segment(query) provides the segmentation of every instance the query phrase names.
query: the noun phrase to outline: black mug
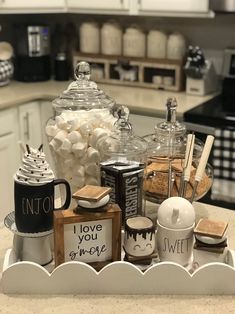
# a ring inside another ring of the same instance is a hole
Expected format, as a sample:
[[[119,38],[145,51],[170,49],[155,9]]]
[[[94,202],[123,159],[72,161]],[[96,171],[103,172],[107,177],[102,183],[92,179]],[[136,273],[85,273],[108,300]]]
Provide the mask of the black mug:
[[[51,230],[53,227],[53,210],[57,210],[66,209],[69,207],[71,199],[71,192],[69,184],[66,180],[62,179],[57,179],[42,185],[28,185],[20,183],[15,180],[14,189],[15,211],[15,221],[18,232],[29,233],[35,233],[47,231]],[[55,196],[54,187],[60,184],[64,184],[66,191],[66,195],[64,204],[59,208],[54,208],[54,202]]]

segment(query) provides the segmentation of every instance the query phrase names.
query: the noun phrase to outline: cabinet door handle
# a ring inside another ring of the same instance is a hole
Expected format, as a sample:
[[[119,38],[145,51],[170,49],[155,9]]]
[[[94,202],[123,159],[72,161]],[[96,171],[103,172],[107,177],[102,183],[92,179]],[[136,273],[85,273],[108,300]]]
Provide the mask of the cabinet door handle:
[[[29,114],[27,111],[24,117],[25,123],[24,122],[25,126],[25,129],[24,136],[26,140],[29,140],[30,139],[29,126]]]

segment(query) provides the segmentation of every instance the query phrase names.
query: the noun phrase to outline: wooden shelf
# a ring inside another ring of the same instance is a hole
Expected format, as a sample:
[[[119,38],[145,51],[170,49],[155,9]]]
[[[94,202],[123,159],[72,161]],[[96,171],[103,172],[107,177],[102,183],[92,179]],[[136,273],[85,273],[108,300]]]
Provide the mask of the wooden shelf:
[[[96,54],[88,54],[80,53],[73,56],[74,68],[79,61],[86,61],[91,64],[92,74],[92,79],[97,82],[104,83],[110,83],[129,86],[135,86],[173,91],[180,91],[184,89],[185,81],[183,70],[183,60],[157,59],[115,56]],[[119,73],[121,69],[122,74]]]

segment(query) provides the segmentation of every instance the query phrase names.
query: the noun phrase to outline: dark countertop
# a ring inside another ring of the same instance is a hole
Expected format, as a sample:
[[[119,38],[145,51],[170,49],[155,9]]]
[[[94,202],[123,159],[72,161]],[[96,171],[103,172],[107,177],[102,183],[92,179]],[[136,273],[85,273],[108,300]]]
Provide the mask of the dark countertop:
[[[184,113],[184,121],[204,125],[216,127],[229,127],[227,126],[235,127],[235,102],[234,105],[234,112],[231,111],[233,110],[227,110],[223,104],[223,100],[221,95],[219,95],[214,98],[209,100],[198,106]]]

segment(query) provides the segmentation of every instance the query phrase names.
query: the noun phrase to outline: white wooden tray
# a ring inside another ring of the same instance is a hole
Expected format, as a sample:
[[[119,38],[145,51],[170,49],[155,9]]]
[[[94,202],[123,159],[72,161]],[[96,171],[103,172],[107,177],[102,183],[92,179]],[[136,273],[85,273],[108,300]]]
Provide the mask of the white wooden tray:
[[[191,274],[183,267],[174,263],[166,262],[155,264],[143,272],[135,265],[122,261],[112,263],[104,267],[100,272],[96,272],[92,267],[87,264],[80,262],[69,262],[62,264],[51,272],[36,263],[28,262],[16,262],[13,249],[9,249],[6,253],[3,267],[2,282],[3,292],[7,294],[111,294],[202,294],[235,294],[235,270],[232,266],[222,263],[212,263],[204,265],[199,268]]]

